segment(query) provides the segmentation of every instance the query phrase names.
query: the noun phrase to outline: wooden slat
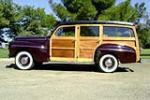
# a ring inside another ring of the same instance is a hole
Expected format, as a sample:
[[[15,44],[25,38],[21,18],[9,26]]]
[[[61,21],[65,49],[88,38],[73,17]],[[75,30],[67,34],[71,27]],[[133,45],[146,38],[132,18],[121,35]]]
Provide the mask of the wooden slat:
[[[68,39],[64,38],[55,38],[57,39],[53,38],[52,41],[52,48],[51,46],[52,52],[51,57],[59,57],[74,58],[75,56],[75,40],[71,38],[66,38]]]
[[[121,40],[117,41],[113,41],[107,40],[109,41],[106,40],[101,43],[103,44],[108,43],[115,44],[119,44],[129,46],[135,48],[135,44],[136,46],[135,41],[122,41],[124,40],[120,41]]]
[[[86,50],[80,49],[79,59],[80,58],[93,58],[93,55],[94,49]]]
[[[92,49],[96,47],[98,44],[98,40],[93,41],[95,40],[90,41],[86,40],[88,41],[85,40],[84,41],[80,41],[80,48],[92,48]]]
[[[52,39],[52,47],[64,47],[69,48],[67,47],[71,48],[74,48],[75,46],[75,40],[69,39]]]
[[[61,57],[74,58],[74,50],[70,50],[64,49],[66,50],[62,49],[52,49],[52,57]]]
[[[60,47],[52,47],[52,49],[59,49],[63,50],[61,49],[66,50],[66,49],[69,50],[74,50],[76,48],[72,48]]]
[[[91,38],[87,39],[86,38],[84,39],[80,39],[79,52],[79,58],[92,58],[93,60],[93,55],[95,51],[95,50],[99,43],[98,38],[96,38],[92,39],[94,38],[90,39]]]

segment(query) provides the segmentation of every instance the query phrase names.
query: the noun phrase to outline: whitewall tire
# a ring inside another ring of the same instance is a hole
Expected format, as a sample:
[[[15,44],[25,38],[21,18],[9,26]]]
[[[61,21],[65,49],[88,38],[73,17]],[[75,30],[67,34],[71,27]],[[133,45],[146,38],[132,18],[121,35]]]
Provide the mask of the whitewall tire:
[[[29,52],[23,51],[19,52],[16,56],[15,61],[15,63],[18,69],[25,70],[31,69],[34,65],[33,57],[32,56]]]
[[[111,73],[115,71],[117,70],[115,69],[117,69],[119,64],[118,61],[115,56],[114,56],[110,54],[106,54],[102,56],[99,60],[99,65],[98,66],[100,70],[106,73]]]

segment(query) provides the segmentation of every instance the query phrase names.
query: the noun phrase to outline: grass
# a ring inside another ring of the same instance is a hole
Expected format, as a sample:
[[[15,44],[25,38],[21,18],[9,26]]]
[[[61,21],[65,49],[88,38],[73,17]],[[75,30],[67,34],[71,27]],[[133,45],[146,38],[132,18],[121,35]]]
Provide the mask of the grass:
[[[9,55],[8,49],[0,49],[0,58],[8,58],[8,53]]]
[[[142,49],[141,52],[141,58],[144,59],[150,59],[150,49]]]
[[[141,54],[141,58],[144,59],[150,59],[150,49],[142,49]],[[7,50],[9,49],[0,49],[0,58],[8,58],[9,51]]]

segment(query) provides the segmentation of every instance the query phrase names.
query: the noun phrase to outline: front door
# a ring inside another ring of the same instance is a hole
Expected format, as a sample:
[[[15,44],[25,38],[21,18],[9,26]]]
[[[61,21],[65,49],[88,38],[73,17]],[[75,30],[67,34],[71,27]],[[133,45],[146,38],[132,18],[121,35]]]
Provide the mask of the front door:
[[[73,26],[69,25],[70,26],[65,25],[63,26],[58,27],[54,33],[53,34],[50,41],[50,60],[53,61],[64,61],[66,62],[75,61],[76,56],[75,56],[76,54],[75,49],[76,41],[76,37],[75,39],[76,33],[75,35],[76,31],[74,30],[76,30],[75,26],[71,25]]]

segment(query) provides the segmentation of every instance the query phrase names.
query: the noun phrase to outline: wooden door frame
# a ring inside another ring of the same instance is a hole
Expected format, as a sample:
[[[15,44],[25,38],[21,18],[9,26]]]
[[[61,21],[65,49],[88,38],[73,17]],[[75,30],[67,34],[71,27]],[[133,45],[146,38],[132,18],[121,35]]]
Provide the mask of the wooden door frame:
[[[78,26],[79,30],[78,31],[78,38],[77,39],[79,43],[78,44],[78,48],[77,52],[78,50],[78,55],[77,62],[85,62],[86,64],[86,62],[90,63],[94,63],[94,57],[96,49],[101,45],[102,41],[102,34],[103,28],[101,24],[81,24],[79,25]],[[94,47],[93,53],[93,57],[91,58],[79,58],[80,50],[80,46],[79,42],[80,44],[80,39],[84,39],[83,38],[91,39],[95,39],[94,38],[98,40],[99,42],[95,48]],[[99,28],[99,36],[97,37],[90,37],[92,36],[86,37],[80,36],[80,27],[82,26],[98,26]]]
[[[53,32],[51,37],[50,40],[50,51],[49,49],[50,55],[50,61],[55,62],[76,62],[76,54],[77,50],[76,52],[77,39],[76,41],[77,37],[77,29],[76,25],[62,25],[58,27],[57,27],[55,31]],[[73,58],[59,57],[52,57],[52,39],[74,39],[75,43],[75,47],[73,48],[75,48],[74,53],[74,57]],[[55,34],[58,29],[62,27],[71,27],[74,26],[75,28],[75,36],[73,37],[57,37]]]

